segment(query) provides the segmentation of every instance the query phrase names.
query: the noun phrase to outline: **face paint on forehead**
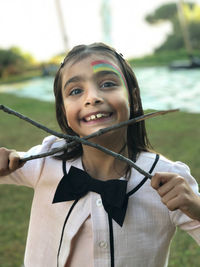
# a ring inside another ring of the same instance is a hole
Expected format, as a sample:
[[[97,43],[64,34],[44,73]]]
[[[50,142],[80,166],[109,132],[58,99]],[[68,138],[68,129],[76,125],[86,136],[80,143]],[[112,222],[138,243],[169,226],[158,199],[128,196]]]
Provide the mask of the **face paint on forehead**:
[[[118,67],[110,62],[105,60],[97,60],[99,61],[95,61],[91,63],[91,64],[93,68],[93,70],[95,73],[101,71],[110,70],[116,73],[119,77],[122,82],[122,83],[127,90],[128,92],[128,88],[126,80],[123,74],[119,68],[120,67]]]
[[[119,67],[106,60],[97,60],[92,62],[91,65],[93,69],[94,73],[96,73],[100,71],[112,71],[116,73],[121,81],[124,89],[124,93],[127,100],[127,107],[130,111],[129,95],[128,91],[129,92],[126,80],[124,76]]]

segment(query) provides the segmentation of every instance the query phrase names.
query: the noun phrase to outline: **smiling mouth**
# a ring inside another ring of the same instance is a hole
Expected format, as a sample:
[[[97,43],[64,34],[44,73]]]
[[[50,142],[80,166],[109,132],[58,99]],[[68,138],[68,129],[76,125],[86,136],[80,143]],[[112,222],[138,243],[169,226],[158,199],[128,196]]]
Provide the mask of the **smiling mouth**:
[[[113,113],[112,112],[108,113],[109,112],[105,113],[101,113],[102,112],[94,114],[93,114],[84,118],[83,117],[83,121],[88,122],[97,120],[111,117]]]

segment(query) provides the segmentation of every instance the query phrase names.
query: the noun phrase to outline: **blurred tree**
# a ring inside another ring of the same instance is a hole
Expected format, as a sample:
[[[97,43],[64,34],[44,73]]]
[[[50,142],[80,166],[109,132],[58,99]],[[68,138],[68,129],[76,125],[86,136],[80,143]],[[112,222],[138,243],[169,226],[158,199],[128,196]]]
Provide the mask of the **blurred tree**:
[[[175,3],[168,3],[170,4],[166,4],[162,6],[161,6],[155,10],[152,14],[148,14],[145,18],[145,20],[151,24],[156,24],[160,22],[168,21],[168,20],[172,21],[177,14],[177,8]]]
[[[166,38],[163,44],[156,48],[155,52],[184,49],[185,45],[183,33],[183,29],[181,28],[180,19],[178,14],[177,3],[171,3],[160,6],[153,13],[149,14],[144,19],[149,23],[153,25],[160,23],[166,22],[170,22],[172,26],[172,31]],[[200,48],[200,6],[192,2],[183,4],[183,14],[186,20],[188,33],[191,46],[194,50],[199,50]]]
[[[192,5],[190,5],[184,4],[183,7],[183,9],[186,20],[193,22],[200,22],[200,6],[196,4]]]
[[[5,49],[0,49],[0,77],[5,77],[9,75],[17,74],[21,73],[28,67],[35,62],[34,61],[33,57],[29,54],[27,53],[23,53],[20,48],[16,47],[11,47],[13,48]]]
[[[61,54],[56,55],[49,59],[48,63],[51,64],[60,65],[63,61],[66,55],[65,53],[61,53]]]

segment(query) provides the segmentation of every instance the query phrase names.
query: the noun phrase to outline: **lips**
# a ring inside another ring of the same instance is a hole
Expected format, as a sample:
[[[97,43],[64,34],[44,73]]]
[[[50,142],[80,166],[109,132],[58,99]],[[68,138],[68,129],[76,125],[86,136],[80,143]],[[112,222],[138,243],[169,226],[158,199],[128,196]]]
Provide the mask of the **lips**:
[[[111,116],[112,114],[112,112],[95,112],[97,113],[93,113],[88,115],[83,118],[83,121],[88,122],[98,120],[103,118],[107,118]]]

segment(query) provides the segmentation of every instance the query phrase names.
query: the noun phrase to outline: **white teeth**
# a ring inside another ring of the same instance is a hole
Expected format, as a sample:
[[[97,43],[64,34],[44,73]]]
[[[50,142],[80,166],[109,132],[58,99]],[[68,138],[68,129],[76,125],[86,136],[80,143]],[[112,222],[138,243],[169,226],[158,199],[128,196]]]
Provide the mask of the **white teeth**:
[[[110,115],[108,114],[99,113],[95,115],[91,115],[90,117],[86,117],[85,120],[88,121],[94,120],[98,118],[107,117]]]
[[[94,115],[93,115],[89,118],[92,120],[93,120],[97,117]]]
[[[99,118],[103,117],[103,114],[97,114],[96,117]]]

